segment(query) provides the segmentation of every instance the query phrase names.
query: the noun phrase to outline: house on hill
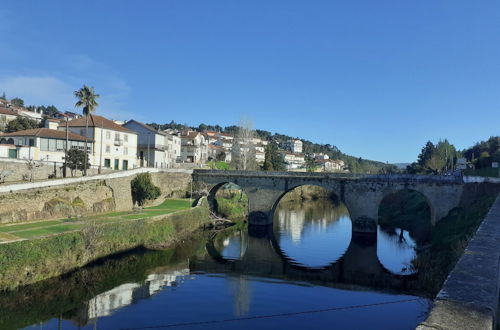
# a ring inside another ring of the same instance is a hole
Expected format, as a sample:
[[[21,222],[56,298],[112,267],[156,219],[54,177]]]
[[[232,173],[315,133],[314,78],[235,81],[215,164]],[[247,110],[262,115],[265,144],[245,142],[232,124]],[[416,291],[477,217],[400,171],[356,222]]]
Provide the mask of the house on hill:
[[[202,133],[194,131],[186,131],[181,134],[181,158],[183,162],[199,164],[204,164],[208,159],[208,144],[205,138]]]
[[[180,156],[181,152],[181,141],[180,137],[156,130],[152,127],[135,120],[129,120],[122,126],[137,133],[138,137],[138,144],[137,149],[139,164],[142,167],[169,168],[174,167],[177,160]]]

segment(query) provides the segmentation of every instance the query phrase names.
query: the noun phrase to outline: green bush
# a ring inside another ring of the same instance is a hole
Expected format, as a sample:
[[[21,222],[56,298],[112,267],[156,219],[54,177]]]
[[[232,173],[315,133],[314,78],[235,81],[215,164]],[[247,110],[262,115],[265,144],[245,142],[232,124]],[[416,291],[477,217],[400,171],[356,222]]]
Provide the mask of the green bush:
[[[159,197],[161,193],[160,188],[156,186],[152,183],[150,173],[142,173],[137,175],[131,182],[132,197],[135,203],[136,201],[141,207],[146,200],[153,200]]]

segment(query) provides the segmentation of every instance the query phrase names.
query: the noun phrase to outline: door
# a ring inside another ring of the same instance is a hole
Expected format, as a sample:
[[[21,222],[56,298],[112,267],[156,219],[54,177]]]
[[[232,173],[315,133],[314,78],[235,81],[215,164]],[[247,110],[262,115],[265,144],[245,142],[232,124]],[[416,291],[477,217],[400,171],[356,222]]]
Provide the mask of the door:
[[[17,158],[17,149],[9,149],[8,157],[11,158]]]
[[[117,170],[119,169],[119,159],[115,159],[114,162],[114,169]]]
[[[123,160],[122,167],[123,170],[128,170],[128,160]]]

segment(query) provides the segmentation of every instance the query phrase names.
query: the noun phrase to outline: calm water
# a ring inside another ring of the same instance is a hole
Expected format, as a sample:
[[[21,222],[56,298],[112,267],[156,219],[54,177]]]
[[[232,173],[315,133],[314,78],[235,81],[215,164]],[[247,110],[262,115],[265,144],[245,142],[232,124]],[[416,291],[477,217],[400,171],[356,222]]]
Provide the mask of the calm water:
[[[412,266],[416,245],[410,234],[397,228],[379,230],[376,236],[352,235],[349,215],[343,205],[335,206],[330,202],[319,201],[304,203],[281,203],[275,215],[274,227],[243,230],[229,229],[212,238],[206,232],[185,242],[178,248],[162,251],[141,251],[107,260],[63,277],[42,282],[0,295],[0,329],[20,328],[35,329],[141,329],[145,328],[214,329],[294,329],[315,328],[364,329],[411,329],[424,319],[429,306],[428,294],[411,288],[419,281],[418,272]]]

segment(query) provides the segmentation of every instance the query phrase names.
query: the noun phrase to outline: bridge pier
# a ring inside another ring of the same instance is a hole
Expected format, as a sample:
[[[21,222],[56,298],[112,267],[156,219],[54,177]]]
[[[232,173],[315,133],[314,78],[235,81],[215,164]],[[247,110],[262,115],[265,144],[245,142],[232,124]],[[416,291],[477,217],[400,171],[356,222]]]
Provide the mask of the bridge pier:
[[[251,189],[245,190],[246,195],[247,194],[249,202],[249,211],[248,222],[250,226],[265,226],[272,225],[273,221],[274,206],[284,192],[272,189]]]
[[[364,216],[360,217],[351,219],[352,223],[352,232],[354,233],[367,234],[377,234],[377,221],[374,219]]]

